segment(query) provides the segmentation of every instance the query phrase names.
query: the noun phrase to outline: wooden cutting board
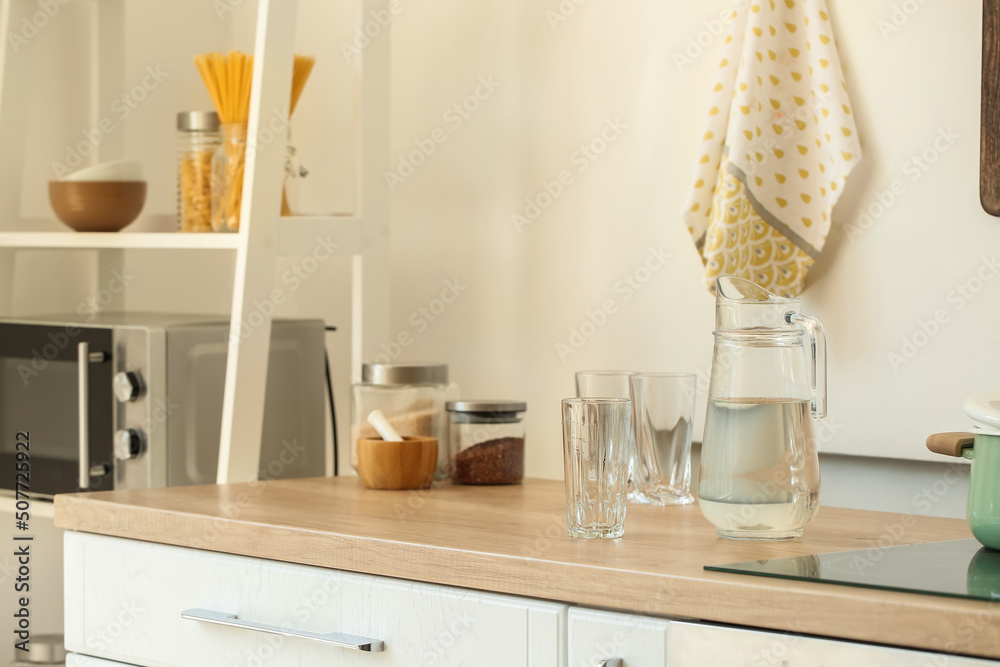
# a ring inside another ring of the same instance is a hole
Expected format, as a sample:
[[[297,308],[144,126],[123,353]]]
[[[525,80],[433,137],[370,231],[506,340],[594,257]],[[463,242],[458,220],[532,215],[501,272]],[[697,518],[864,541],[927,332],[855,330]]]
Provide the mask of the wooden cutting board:
[[[984,0],[982,66],[981,133],[981,158],[980,191],[981,202],[985,211],[994,216],[1000,216],[1000,0]]]

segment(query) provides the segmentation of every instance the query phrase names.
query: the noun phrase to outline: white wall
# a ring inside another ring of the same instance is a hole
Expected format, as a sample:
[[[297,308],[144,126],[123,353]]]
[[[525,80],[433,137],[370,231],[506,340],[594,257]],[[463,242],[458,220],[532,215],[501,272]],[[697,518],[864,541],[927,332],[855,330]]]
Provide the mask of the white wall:
[[[447,359],[467,396],[524,398],[529,402],[529,475],[561,476],[558,399],[573,393],[573,371],[590,367],[706,371],[710,365],[714,302],[700,285],[698,257],[679,220],[720,44],[706,31],[732,0],[703,2],[561,3],[576,10],[552,27],[548,19],[558,2],[409,3],[394,27],[394,153],[405,155],[435,127],[447,127],[442,116],[454,102],[473,92],[480,76],[493,77],[502,84],[395,192],[393,220],[393,308],[395,329],[413,331],[410,314],[431,302],[447,279],[460,279],[469,289],[404,352],[407,359]],[[893,1],[830,1],[830,7],[865,154],[835,213],[835,232],[812,274],[803,309],[824,321],[830,339],[830,420],[837,428],[822,450],[844,454],[934,460],[922,443],[930,432],[968,428],[960,406],[967,394],[997,388],[1000,281],[987,282],[962,308],[951,289],[970,280],[1000,248],[1000,222],[982,212],[977,201],[981,2],[922,2],[914,15],[898,14],[899,30],[884,34],[880,21],[893,21]],[[943,468],[838,457],[825,460],[825,502],[918,511],[911,498],[943,473]],[[510,218],[565,168],[573,182],[531,225],[518,231]],[[582,348],[562,360],[555,347],[608,298],[619,309]],[[608,118],[620,118],[628,127],[582,174],[573,163],[574,150],[597,136]],[[673,256],[631,300],[615,290],[619,280],[641,267],[651,248],[661,248]],[[891,365],[903,337],[913,337],[940,308],[949,320],[912,359]],[[674,57],[699,38],[711,44],[680,67]],[[898,178],[903,193],[879,210],[878,201]],[[925,171],[914,171],[911,157],[925,152],[936,161]],[[932,155],[940,131],[957,136],[945,152]],[[858,209],[870,209],[874,222],[859,223]],[[962,513],[960,500],[944,513]]]

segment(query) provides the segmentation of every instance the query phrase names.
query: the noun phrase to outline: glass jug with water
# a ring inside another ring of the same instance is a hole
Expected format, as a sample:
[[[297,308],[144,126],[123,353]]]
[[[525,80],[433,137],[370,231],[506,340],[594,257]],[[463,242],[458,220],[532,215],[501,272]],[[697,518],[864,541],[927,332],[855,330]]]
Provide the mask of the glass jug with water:
[[[801,536],[803,527],[817,512],[820,481],[813,422],[826,417],[826,349],[824,332],[818,320],[799,313],[800,300],[776,296],[748,280],[723,275],[717,281],[716,330],[708,406],[701,456],[698,496],[701,512],[715,525],[719,536],[732,539],[789,539]]]

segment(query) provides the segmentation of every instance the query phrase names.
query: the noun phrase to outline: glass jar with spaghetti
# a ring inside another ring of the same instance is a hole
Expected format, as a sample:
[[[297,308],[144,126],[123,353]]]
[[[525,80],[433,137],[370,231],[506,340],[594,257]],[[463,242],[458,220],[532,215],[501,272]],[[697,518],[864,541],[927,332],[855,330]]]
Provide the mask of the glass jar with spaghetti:
[[[221,138],[220,145],[212,161],[212,229],[217,232],[239,232],[247,134],[247,123],[223,123],[221,127]]]
[[[188,111],[177,114],[178,146],[178,221],[180,232],[211,232],[212,176],[212,159],[219,146],[219,118],[215,112]]]

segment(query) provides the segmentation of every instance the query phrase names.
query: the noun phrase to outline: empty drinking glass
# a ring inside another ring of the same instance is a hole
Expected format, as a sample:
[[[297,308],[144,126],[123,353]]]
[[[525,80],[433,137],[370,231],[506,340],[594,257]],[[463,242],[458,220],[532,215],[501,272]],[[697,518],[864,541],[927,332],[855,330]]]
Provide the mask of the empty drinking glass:
[[[628,439],[631,421],[631,400],[623,398],[575,398],[562,400],[562,419],[568,532],[571,537],[586,538],[616,538],[623,536],[625,519],[629,454]]]
[[[630,376],[631,382],[636,453],[632,466],[631,479],[633,488],[629,498],[640,496],[645,502],[661,505],[681,505],[693,503],[695,498],[691,492],[691,446],[696,390],[696,375],[680,373],[644,373]]]
[[[630,378],[637,373],[626,371],[580,371],[575,374],[576,384],[576,395],[581,398],[604,397],[614,397],[631,399]]]
[[[580,371],[576,373],[576,395],[581,398],[608,397],[618,397],[632,400],[630,380],[637,372],[612,370],[610,371]],[[642,494],[635,482],[635,469],[637,465],[637,456],[635,434],[631,424],[628,436],[629,457],[628,488],[628,499],[633,502],[650,503],[651,499]]]

